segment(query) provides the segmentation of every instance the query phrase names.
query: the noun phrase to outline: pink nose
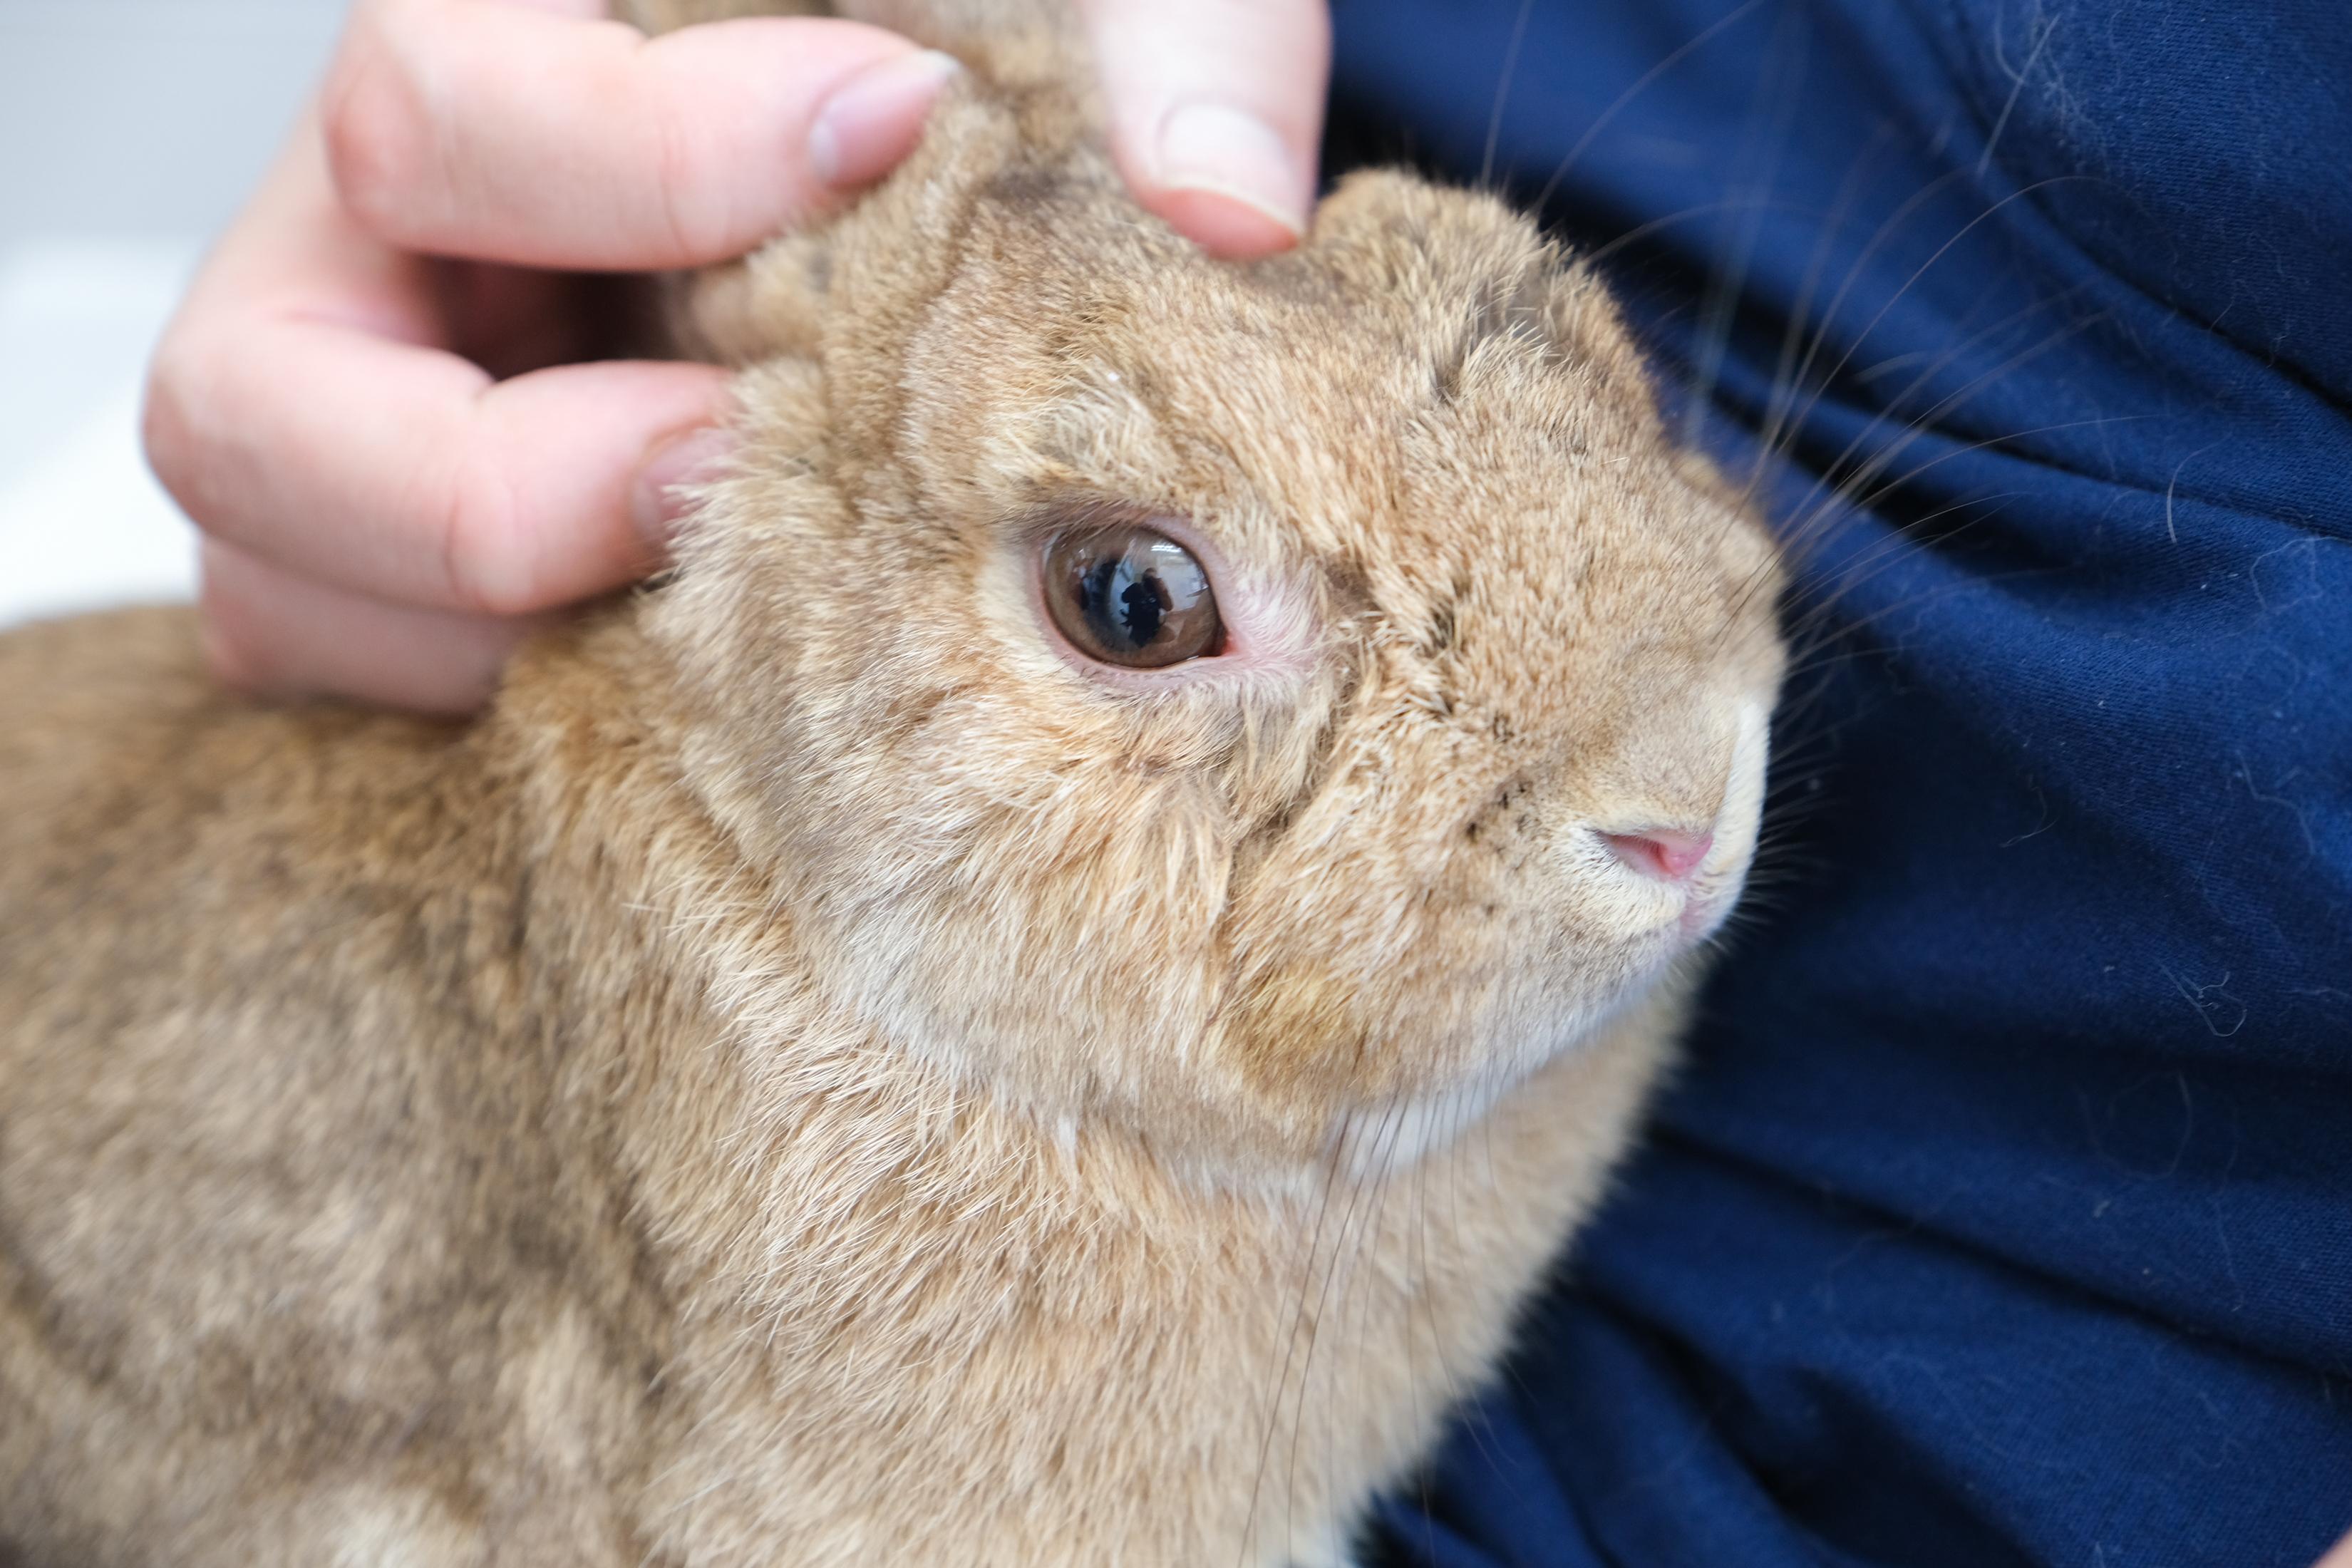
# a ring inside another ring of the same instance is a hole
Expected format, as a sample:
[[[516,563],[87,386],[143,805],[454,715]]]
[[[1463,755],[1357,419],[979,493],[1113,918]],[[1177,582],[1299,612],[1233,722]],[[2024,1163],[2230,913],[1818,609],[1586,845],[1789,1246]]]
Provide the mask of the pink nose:
[[[1632,867],[1645,873],[1678,882],[1686,880],[1706,858],[1713,844],[1712,832],[1662,828],[1630,834],[1608,834],[1603,836],[1613,850]]]

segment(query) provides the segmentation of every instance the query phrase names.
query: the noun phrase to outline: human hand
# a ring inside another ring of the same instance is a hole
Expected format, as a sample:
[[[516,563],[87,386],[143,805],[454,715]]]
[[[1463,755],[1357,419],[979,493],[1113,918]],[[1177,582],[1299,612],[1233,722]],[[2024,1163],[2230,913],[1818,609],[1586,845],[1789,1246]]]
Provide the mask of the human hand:
[[[703,365],[594,360],[600,322],[583,274],[698,267],[738,255],[879,176],[910,151],[950,63],[880,30],[836,20],[771,18],[691,28],[652,40],[602,16],[601,0],[360,0],[327,86],[262,189],[210,259],[161,347],[151,376],[146,443],[158,476],[205,532],[202,613],[211,663],[228,683],[266,693],[331,693],[432,712],[466,713],[487,700],[509,651],[565,605],[628,583],[662,561],[680,485],[724,451],[725,374]],[[1328,46],[1321,0],[1086,0],[1112,114],[1113,152],[1142,203],[1215,253],[1241,258],[1283,247],[1304,226]]]
[[[1286,247],[1303,232],[1313,193],[1331,48],[1327,0],[1080,0],[1108,105],[1114,159],[1142,205],[1214,254],[1240,259]]]

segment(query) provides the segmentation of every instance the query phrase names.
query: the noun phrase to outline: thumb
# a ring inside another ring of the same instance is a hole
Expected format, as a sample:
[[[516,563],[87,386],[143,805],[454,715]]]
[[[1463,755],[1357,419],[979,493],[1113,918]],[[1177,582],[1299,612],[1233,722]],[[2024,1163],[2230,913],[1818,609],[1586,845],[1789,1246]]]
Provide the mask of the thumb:
[[[1108,111],[1114,158],[1140,203],[1213,254],[1242,259],[1286,248],[1303,235],[1314,190],[1330,48],[1329,18],[1322,0],[1082,0]]]

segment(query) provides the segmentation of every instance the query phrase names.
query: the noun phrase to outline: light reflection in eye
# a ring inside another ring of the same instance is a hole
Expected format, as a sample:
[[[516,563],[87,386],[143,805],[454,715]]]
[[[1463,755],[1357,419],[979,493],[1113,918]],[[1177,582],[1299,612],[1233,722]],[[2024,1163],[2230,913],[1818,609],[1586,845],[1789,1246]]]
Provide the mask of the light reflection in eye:
[[[1104,663],[1125,668],[1159,668],[1220,652],[1224,638],[1214,595],[1204,571],[1190,551],[1163,533],[1138,524],[1063,533],[1047,543],[1043,557],[1045,599],[1055,626],[1079,653]]]

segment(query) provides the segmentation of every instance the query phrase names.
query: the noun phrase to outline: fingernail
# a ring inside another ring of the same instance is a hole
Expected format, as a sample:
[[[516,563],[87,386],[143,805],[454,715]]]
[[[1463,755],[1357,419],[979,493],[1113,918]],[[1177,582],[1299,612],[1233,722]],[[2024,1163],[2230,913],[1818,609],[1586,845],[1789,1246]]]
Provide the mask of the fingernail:
[[[805,144],[809,170],[822,184],[850,188],[871,182],[888,171],[912,151],[920,136],[924,119],[943,84],[963,68],[952,56],[926,49],[897,57],[862,70],[833,93],[814,116]]]
[[[638,471],[631,496],[632,520],[651,561],[667,562],[677,526],[696,500],[695,487],[712,479],[738,444],[732,433],[722,428],[703,426],[673,436],[654,447]]]
[[[1203,102],[1179,106],[1161,125],[1159,148],[1160,184],[1170,191],[1190,191],[1223,196],[1248,207],[1297,237],[1303,235],[1306,224],[1304,181],[1293,154],[1270,125],[1252,113],[1227,105]]]

